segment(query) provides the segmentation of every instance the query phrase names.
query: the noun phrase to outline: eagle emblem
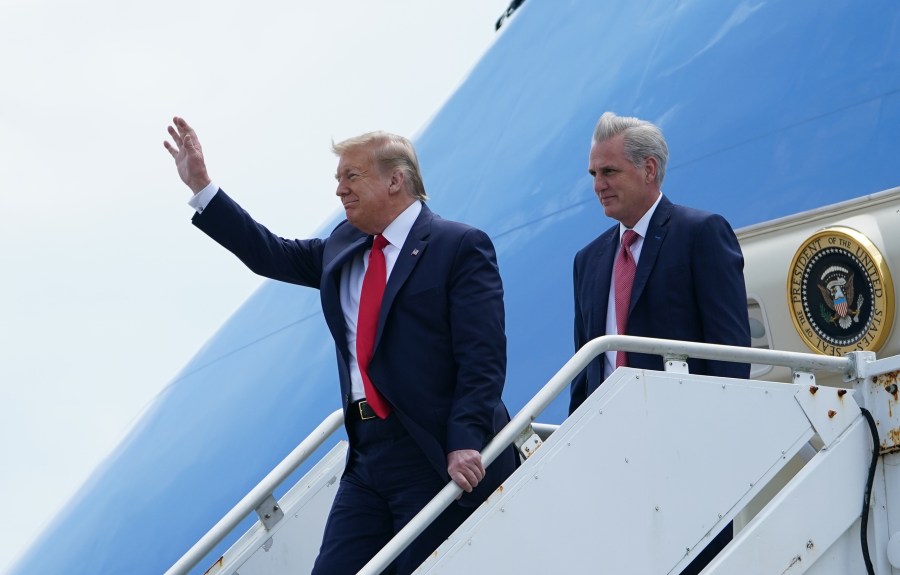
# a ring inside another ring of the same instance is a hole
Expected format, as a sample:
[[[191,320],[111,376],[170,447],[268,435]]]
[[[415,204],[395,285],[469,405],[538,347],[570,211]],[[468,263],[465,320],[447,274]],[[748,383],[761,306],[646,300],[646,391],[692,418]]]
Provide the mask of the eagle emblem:
[[[835,226],[816,231],[799,246],[789,268],[787,282],[787,293],[791,319],[800,338],[811,350],[825,355],[840,356],[855,351],[879,351],[891,334],[894,317],[894,287],[887,263],[879,250],[862,232],[842,226]]]
[[[841,266],[831,266],[823,273],[817,286],[821,293],[827,310],[823,306],[821,310],[822,319],[831,324],[837,323],[842,329],[846,330],[855,322],[859,322],[859,314],[864,303],[865,299],[863,295],[859,295],[854,308],[852,304],[854,296],[854,274],[849,270]]]

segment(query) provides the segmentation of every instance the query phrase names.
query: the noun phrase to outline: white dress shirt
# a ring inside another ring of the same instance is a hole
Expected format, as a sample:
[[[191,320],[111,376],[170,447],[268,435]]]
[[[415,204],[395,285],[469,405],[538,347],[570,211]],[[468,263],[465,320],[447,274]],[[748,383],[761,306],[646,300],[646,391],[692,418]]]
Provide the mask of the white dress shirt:
[[[631,246],[631,251],[637,267],[646,234],[652,217],[662,197],[661,192],[657,199],[654,203],[635,225],[632,229],[620,223],[619,228],[619,241],[620,245],[625,231],[631,229],[637,233],[638,237]],[[615,279],[611,277],[608,301],[606,327],[606,335],[618,335],[617,321],[615,301]],[[617,352],[613,350],[605,352],[604,367],[604,379],[610,375],[615,369],[616,358]]]
[[[368,263],[368,256],[372,249],[366,249],[363,253],[359,253],[342,267],[340,283],[340,299],[345,321],[347,342],[350,354],[350,370],[351,382],[350,401],[356,401],[365,398],[363,383],[356,356],[356,339],[359,304],[364,276]],[[382,234],[389,243],[383,249],[388,280],[412,226],[421,212],[422,202],[416,201],[389,224]]]

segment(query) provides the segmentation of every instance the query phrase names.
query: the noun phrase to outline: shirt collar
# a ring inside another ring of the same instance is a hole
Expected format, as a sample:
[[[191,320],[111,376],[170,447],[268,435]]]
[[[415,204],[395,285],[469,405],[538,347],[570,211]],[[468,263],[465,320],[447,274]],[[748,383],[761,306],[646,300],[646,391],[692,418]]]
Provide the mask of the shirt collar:
[[[421,212],[422,206],[421,201],[415,201],[392,221],[385,229],[382,234],[393,247],[401,248],[405,242],[413,225]]]
[[[642,239],[646,236],[649,226],[650,221],[655,211],[663,196],[661,191],[655,202],[632,228],[629,228],[620,223],[619,229],[620,241],[621,241],[625,231],[631,229],[636,232]]]

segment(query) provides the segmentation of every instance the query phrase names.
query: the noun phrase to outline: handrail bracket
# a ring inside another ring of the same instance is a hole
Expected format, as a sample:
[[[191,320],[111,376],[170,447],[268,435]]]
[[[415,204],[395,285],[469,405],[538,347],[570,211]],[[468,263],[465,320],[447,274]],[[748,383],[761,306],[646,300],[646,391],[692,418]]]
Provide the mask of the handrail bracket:
[[[262,524],[268,532],[284,517],[284,513],[271,493],[255,510],[259,517]]]
[[[529,425],[520,432],[514,442],[519,452],[524,459],[527,459],[535,453],[536,451],[543,443],[537,432],[533,429],[532,425]]]
[[[688,365],[687,361],[688,355],[664,354],[664,364],[666,372],[675,373],[682,373],[686,374],[689,373]]]

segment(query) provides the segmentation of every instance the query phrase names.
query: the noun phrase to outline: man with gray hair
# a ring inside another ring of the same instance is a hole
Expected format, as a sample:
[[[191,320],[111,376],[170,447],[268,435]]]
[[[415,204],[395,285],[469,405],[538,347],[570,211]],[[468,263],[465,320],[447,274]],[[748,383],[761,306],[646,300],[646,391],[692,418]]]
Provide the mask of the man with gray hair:
[[[193,191],[194,224],[244,262],[253,272],[273,279],[319,289],[323,313],[336,345],[341,398],[349,442],[347,462],[325,529],[313,575],[337,575],[356,573],[452,479],[465,493],[405,550],[386,573],[409,574],[514,470],[518,460],[511,446],[485,470],[479,453],[510,418],[501,399],[506,367],[503,290],[493,245],[483,231],[438,217],[423,202],[427,198],[413,145],[405,138],[382,132],[370,133],[332,145],[338,159],[336,191],[347,217],[324,239],[288,240],[277,236],[258,223],[210,180],[197,134],[183,119],[176,117],[167,131],[175,144],[165,141],[183,182]]]
[[[606,112],[599,119],[592,139],[588,169],[605,215],[619,222],[578,252],[574,260],[575,349],[602,335],[628,335],[749,347],[750,337],[741,249],[729,223],[720,215],[676,205],[661,193],[668,157],[668,148],[661,130],[650,122]],[[569,414],[575,411],[618,366],[663,370],[663,358],[657,355],[610,351],[595,359],[572,382]],[[690,373],[739,378],[749,378],[749,365],[697,359],[688,360]],[[697,573],[731,538],[731,528],[727,527],[683,573]]]

